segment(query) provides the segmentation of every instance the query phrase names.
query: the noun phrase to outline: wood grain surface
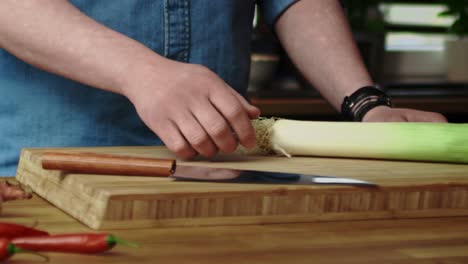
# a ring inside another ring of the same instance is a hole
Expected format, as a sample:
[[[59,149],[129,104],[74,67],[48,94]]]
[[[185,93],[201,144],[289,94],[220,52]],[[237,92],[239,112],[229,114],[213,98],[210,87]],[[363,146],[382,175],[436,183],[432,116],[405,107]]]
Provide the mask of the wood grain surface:
[[[253,224],[350,220],[369,219],[412,218],[442,216],[459,216],[468,215],[468,165],[365,160],[317,158],[299,158],[240,156],[222,156],[213,161],[180,162],[180,164],[200,165],[225,168],[235,168],[305,173],[329,176],[351,177],[377,183],[381,187],[373,189],[343,186],[259,185],[182,182],[174,182],[170,179],[127,176],[111,176],[80,174],[66,174],[59,171],[45,171],[40,166],[41,154],[51,149],[25,149],[22,154],[17,175],[18,180],[31,186],[36,193],[92,228],[99,229],[156,227]],[[65,151],[107,153],[140,157],[175,158],[163,147],[115,147],[113,148],[87,148],[67,149]]]
[[[468,217],[446,217],[438,218],[348,221],[332,222],[260,225],[165,228],[121,229],[109,231],[125,239],[140,243],[142,248],[134,249],[116,246],[112,251],[98,255],[84,255],[49,253],[50,264],[61,263],[85,263],[89,264],[106,263],[118,264],[137,263],[162,263],[166,264],[177,263],[191,264],[200,263],[208,264],[231,263],[268,264],[285,263],[300,264],[304,263],[332,264],[339,263],[368,264],[451,264],[468,263]],[[33,221],[38,221],[38,227],[54,233],[91,231],[89,229],[42,199],[35,196],[32,200],[11,202],[4,205],[4,213],[0,220],[31,225]],[[26,255],[17,255],[8,263],[17,264],[45,263],[40,259]]]

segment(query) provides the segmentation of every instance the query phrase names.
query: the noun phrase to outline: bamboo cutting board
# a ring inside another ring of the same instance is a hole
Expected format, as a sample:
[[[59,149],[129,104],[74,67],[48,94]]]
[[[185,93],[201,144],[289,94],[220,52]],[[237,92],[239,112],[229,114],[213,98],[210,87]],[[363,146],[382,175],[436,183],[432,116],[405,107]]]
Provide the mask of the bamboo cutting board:
[[[313,185],[274,185],[186,182],[175,182],[167,178],[68,174],[58,171],[48,171],[41,168],[41,155],[44,151],[91,152],[142,157],[175,158],[164,147],[112,147],[105,148],[33,149],[23,149],[16,176],[19,181],[30,186],[39,195],[93,229],[130,228],[205,225],[228,225],[372,219],[430,217],[468,215],[468,165],[325,158],[297,157],[293,158],[225,155],[211,162],[204,161],[180,162],[178,164],[206,165],[216,167],[305,173],[329,176],[350,177],[375,182],[381,187],[372,189],[361,187]]]

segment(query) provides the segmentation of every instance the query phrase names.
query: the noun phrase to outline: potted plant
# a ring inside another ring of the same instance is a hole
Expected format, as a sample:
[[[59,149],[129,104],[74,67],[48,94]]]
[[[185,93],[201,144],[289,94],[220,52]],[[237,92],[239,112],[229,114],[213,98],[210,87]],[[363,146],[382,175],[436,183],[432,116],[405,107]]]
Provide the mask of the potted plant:
[[[454,18],[454,22],[449,28],[449,33],[453,34],[455,37],[446,41],[445,44],[445,51],[447,63],[447,79],[451,81],[464,82],[468,82],[468,7],[468,0],[444,0],[447,9],[438,15],[443,16],[449,16]]]

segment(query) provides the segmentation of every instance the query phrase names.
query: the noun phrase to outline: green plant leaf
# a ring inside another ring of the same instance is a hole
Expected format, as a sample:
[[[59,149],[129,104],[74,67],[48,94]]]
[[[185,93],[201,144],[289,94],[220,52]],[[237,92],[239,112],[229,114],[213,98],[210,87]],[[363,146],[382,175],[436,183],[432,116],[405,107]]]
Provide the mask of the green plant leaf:
[[[450,31],[460,37],[462,37],[466,35],[468,35],[468,26],[464,20],[459,19],[454,22],[454,24],[450,27]]]
[[[440,17],[445,16],[445,17],[450,16],[455,18],[455,20],[449,28],[449,32],[454,34],[460,37],[468,36],[468,0],[443,0],[442,2],[446,4],[447,9],[437,15]]]
[[[438,15],[439,17],[448,16],[453,16],[457,14],[457,12],[453,10],[450,10],[450,9],[439,13]]]

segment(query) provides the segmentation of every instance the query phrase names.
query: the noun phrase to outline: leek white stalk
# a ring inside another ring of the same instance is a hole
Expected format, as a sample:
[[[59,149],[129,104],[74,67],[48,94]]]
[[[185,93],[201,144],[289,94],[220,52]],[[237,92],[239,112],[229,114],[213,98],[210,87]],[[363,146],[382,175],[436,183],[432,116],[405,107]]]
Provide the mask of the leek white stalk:
[[[344,122],[325,122],[264,119],[260,119],[253,122],[257,132],[258,147],[252,151],[258,154],[270,154],[274,153],[289,156],[315,156],[361,158],[404,160],[468,163],[468,124],[418,123],[366,123]]]

